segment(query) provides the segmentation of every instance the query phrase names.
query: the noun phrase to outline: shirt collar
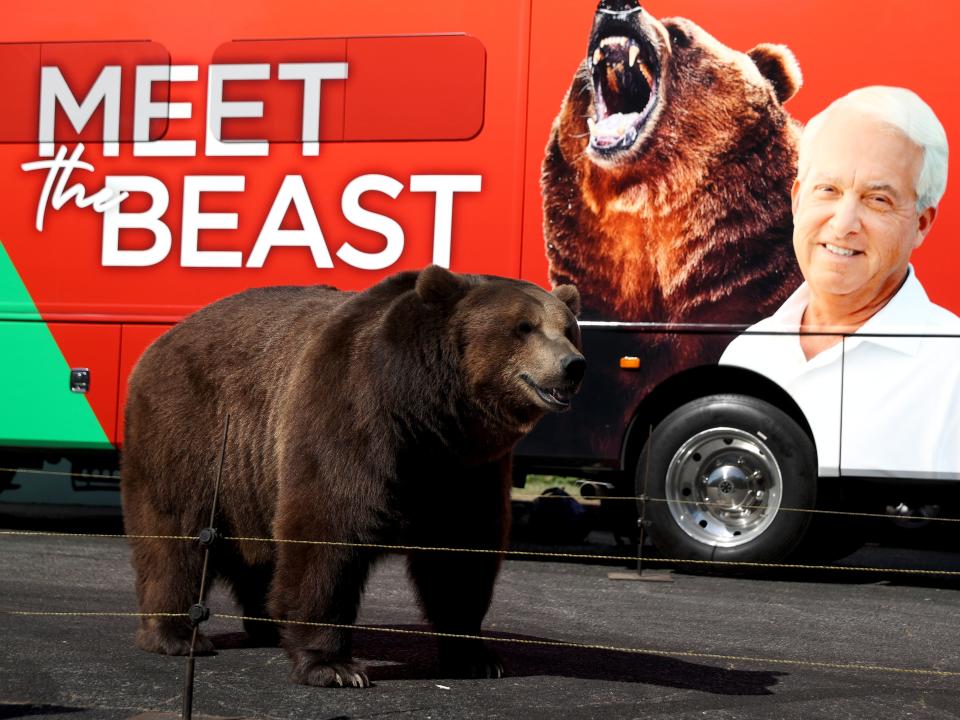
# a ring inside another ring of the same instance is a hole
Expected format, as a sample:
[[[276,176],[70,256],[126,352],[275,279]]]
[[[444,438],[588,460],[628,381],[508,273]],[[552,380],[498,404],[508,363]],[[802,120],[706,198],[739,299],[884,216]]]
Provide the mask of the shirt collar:
[[[861,342],[867,342],[911,355],[916,355],[920,348],[921,338],[916,336],[927,328],[929,300],[925,291],[917,278],[913,267],[909,264],[907,276],[902,286],[887,304],[865,322],[846,342],[847,349],[851,349]]]
[[[920,348],[921,337],[903,337],[903,335],[916,335],[923,332],[928,324],[930,302],[926,293],[916,276],[912,265],[908,265],[907,279],[889,302],[870,318],[854,333],[845,335],[844,349],[849,350],[864,342],[882,346],[914,356]],[[779,330],[790,331],[799,331],[804,311],[809,303],[810,293],[808,284],[805,280],[771,317],[772,324]]]

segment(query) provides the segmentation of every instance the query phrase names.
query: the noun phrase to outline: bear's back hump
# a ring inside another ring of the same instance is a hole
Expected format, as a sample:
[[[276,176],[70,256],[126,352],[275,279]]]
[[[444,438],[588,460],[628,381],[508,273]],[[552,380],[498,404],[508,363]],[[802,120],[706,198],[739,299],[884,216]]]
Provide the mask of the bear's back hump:
[[[276,376],[292,366],[292,358],[303,346],[306,338],[321,332],[326,322],[353,293],[344,292],[325,286],[280,286],[251,289],[220,300],[197,311],[169,330],[150,346],[142,357],[131,379],[131,384],[136,384],[139,375],[148,373],[154,376],[179,370],[221,379],[237,375],[250,379],[265,378],[282,379]]]

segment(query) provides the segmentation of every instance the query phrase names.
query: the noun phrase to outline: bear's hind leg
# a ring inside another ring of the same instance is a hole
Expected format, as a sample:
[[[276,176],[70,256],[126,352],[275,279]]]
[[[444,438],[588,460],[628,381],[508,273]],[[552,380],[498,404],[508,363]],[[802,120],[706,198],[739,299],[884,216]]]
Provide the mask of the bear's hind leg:
[[[187,655],[190,651],[193,627],[189,620],[184,616],[198,599],[203,562],[203,554],[193,543],[183,540],[133,539],[133,564],[136,575],[136,586],[140,609],[144,615],[175,614],[181,617],[141,617],[135,643],[143,650],[168,655]],[[214,652],[214,646],[206,636],[198,632],[194,647],[196,655]],[[168,526],[164,530],[155,525],[150,534],[167,535],[181,535],[178,531]]]
[[[125,532],[129,537],[138,603],[141,615],[136,640],[137,646],[146,651],[168,655],[189,655],[194,628],[187,616],[190,608],[199,598],[204,555],[197,543],[182,539],[168,539],[162,536],[182,537],[195,534],[204,526],[199,505],[177,503],[177,494],[183,487],[190,487],[191,478],[184,479],[174,473],[155,469],[168,464],[152,458],[151,450],[138,445],[135,435],[128,424],[128,443],[122,465],[121,497]],[[211,653],[214,649],[212,641],[198,632],[194,648],[195,653]]]

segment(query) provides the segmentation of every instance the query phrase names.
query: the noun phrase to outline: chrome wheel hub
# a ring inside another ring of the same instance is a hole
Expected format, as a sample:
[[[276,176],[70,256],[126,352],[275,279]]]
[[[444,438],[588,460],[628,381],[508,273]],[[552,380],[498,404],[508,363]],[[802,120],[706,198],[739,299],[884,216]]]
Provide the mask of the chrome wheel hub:
[[[687,535],[704,544],[720,547],[733,547],[753,541],[770,525],[779,510],[783,488],[780,470],[775,458],[761,437],[739,429],[721,427],[704,431],[690,438],[678,449],[669,466],[665,483],[666,501],[676,523]]]

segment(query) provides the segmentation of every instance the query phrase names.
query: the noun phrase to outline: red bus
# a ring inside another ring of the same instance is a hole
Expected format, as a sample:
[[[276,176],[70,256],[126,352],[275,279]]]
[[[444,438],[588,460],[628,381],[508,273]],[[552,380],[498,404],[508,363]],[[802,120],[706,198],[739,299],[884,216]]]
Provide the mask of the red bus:
[[[960,132],[949,37],[960,12],[950,4],[929,5],[914,17],[887,0],[871,4],[803,0],[778,8],[762,2],[540,0],[338,3],[168,3],[148,8],[41,0],[41,6],[10,8],[0,31],[0,84],[8,99],[0,116],[0,468],[0,503],[27,503],[45,499],[15,468],[67,467],[77,489],[103,487],[88,475],[113,476],[121,449],[126,378],[144,347],[188,313],[223,296],[254,286],[320,283],[360,290],[395,272],[437,263],[457,271],[519,277],[540,284],[573,280],[586,300],[581,327],[590,370],[572,412],[546,418],[516,450],[517,472],[548,471],[608,481],[619,495],[648,495],[654,540],[675,557],[759,561],[788,556],[808,530],[810,508],[932,504],[958,487],[960,460],[949,426],[960,392],[949,376],[935,382],[939,414],[909,412],[912,397],[856,372],[855,348],[863,343],[917,346],[960,367],[960,333],[912,323],[877,334],[832,331],[839,349],[816,416],[781,376],[722,356],[733,340],[778,309],[802,281],[791,245],[790,197],[800,125],[838,96],[863,85],[908,86],[933,107],[950,137]],[[949,188],[927,241],[911,255],[912,275],[944,313],[960,314],[960,291],[953,277],[960,226]],[[934,463],[912,460],[931,451],[946,459]],[[791,337],[791,332],[760,328],[756,334]]]

